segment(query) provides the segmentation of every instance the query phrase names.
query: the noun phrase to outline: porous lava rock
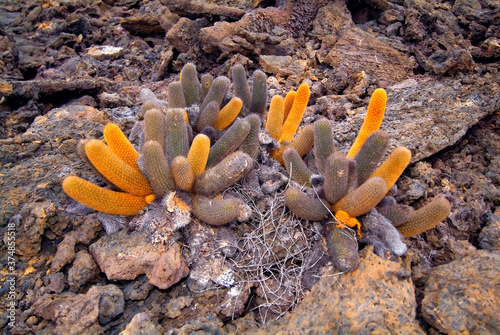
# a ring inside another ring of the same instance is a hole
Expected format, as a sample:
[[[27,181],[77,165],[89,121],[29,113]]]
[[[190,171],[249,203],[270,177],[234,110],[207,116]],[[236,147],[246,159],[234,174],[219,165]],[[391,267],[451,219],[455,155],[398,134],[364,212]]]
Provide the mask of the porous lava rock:
[[[478,251],[464,258],[435,268],[431,273],[425,287],[424,298],[422,302],[422,315],[426,321],[441,332],[448,334],[496,334],[500,333],[500,320],[498,316],[500,301],[500,253],[482,250]]]

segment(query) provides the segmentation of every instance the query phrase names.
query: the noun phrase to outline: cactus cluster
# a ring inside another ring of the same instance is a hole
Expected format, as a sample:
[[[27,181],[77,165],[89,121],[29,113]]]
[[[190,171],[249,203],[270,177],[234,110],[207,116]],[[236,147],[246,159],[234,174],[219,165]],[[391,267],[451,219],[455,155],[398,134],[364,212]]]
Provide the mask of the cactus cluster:
[[[225,76],[214,78],[210,75],[199,76],[193,63],[182,68],[179,81],[170,82],[166,91],[167,101],[161,101],[149,90],[141,91],[143,120],[138,152],[116,124],[108,124],[104,129],[104,140],[83,140],[78,147],[78,153],[108,186],[103,188],[75,176],[66,177],[62,186],[70,197],[100,212],[124,216],[134,215],[145,209],[142,216],[131,221],[137,228],[152,220],[157,226],[166,220],[176,229],[190,222],[192,214],[202,222],[215,226],[248,219],[251,210],[239,197],[221,196],[252,169],[258,152],[261,124],[267,105],[267,77],[262,71],[255,71],[250,86],[244,66],[235,64],[231,69],[233,97],[227,97],[231,87],[231,81]],[[309,85],[301,84],[297,90],[289,92],[285,98],[278,96],[272,98],[264,125],[265,130],[277,145],[272,149],[271,156],[284,165],[293,183],[284,192],[284,202],[292,213],[305,220],[324,222],[325,242],[339,269],[349,271],[357,267],[357,236],[364,242],[375,245],[379,253],[403,254],[406,249],[402,242],[402,236],[413,236],[434,226],[450,213],[450,204],[445,198],[438,198],[418,210],[398,204],[387,194],[412,159],[410,151],[402,146],[394,149],[382,163],[389,146],[388,134],[379,130],[384,114],[387,96],[382,88],[373,93],[364,122],[355,141],[346,155],[335,148],[331,120],[321,119],[298,130],[309,99]],[[170,215],[170,219],[157,219],[162,215]],[[350,230],[345,226],[357,229],[357,235]]]
[[[288,92],[285,98],[278,96],[274,96],[271,100],[269,110],[265,124],[265,129],[269,135],[279,143],[279,146],[272,151],[271,156],[283,164],[283,153],[286,147],[290,147],[295,148],[299,154],[303,155],[311,149],[313,143],[311,127],[304,127],[299,135],[294,139],[308,103],[310,92],[309,84],[302,83],[296,91],[292,91]]]
[[[63,182],[63,188],[70,197],[98,211],[110,214],[123,215],[134,215],[147,205],[153,201],[154,197],[152,190],[147,180],[137,165],[138,153],[117,125],[110,123],[103,129],[104,137],[108,145],[99,140],[82,140],[78,146],[78,152],[85,162],[108,184],[108,188],[103,188],[76,176],[69,176]]]
[[[137,214],[149,204],[152,213],[154,208],[164,208],[168,212],[184,217],[191,212],[200,220],[211,225],[222,225],[235,220],[246,220],[249,215],[248,205],[236,197],[222,198],[218,196],[243,177],[252,167],[259,146],[260,117],[267,105],[267,79],[263,71],[254,71],[252,93],[248,84],[245,69],[240,65],[233,66],[234,90],[236,95],[223,106],[230,83],[227,77],[221,76],[214,79],[209,75],[202,76],[200,81],[194,64],[186,64],[180,73],[180,81],[171,82],[167,88],[167,102],[158,100],[149,89],[142,92],[144,120],[141,149],[139,153],[116,124],[110,123],[104,127],[104,137],[107,144],[99,140],[87,140],[80,143],[78,153],[108,186],[103,188],[75,176],[68,176],[63,183],[63,188],[70,197],[100,212],[125,216]]]
[[[450,211],[450,204],[445,198],[437,198],[419,210],[414,210],[410,207],[400,205],[388,200],[382,201],[411,160],[411,152],[402,146],[393,150],[385,161],[380,165],[389,147],[389,139],[386,132],[379,130],[384,114],[387,96],[383,89],[377,89],[372,95],[365,120],[354,143],[347,155],[335,150],[331,122],[323,119],[316,122],[306,131],[312,133],[312,160],[309,165],[301,158],[306,152],[301,152],[291,145],[285,148],[282,154],[283,162],[292,180],[305,187],[304,190],[297,186],[291,186],[285,192],[285,203],[292,212],[303,219],[317,221],[325,220],[333,215],[335,223],[326,223],[325,231],[327,244],[329,251],[340,270],[347,271],[355,269],[358,262],[356,237],[341,230],[346,226],[358,228],[358,237],[362,237],[358,216],[363,223],[364,214],[377,210],[393,225],[371,224],[364,230],[364,241],[381,247],[375,250],[381,253],[389,251],[399,256],[407,250],[391,240],[400,238],[398,231],[406,237],[415,235],[433,227],[447,217]]]

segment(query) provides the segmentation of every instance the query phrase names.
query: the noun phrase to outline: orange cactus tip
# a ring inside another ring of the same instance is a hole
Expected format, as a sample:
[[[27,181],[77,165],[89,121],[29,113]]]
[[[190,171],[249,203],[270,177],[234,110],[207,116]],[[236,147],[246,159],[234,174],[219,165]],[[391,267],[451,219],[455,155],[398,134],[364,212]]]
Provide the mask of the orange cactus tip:
[[[339,224],[336,225],[336,227],[343,228],[346,226],[353,228],[356,227],[359,238],[363,237],[362,236],[360,229],[361,228],[360,223],[356,218],[350,217],[348,213],[342,210],[338,210],[334,217],[338,220]]]
[[[150,204],[154,201],[155,197],[155,195],[151,194],[149,196],[148,194],[145,198],[146,203]]]

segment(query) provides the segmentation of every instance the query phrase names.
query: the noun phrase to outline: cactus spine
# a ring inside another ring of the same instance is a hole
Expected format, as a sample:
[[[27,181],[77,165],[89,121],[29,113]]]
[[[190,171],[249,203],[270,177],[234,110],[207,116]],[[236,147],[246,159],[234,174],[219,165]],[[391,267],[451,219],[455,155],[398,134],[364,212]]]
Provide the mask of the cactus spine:
[[[194,175],[191,166],[187,157],[181,156],[176,156],[172,162],[171,168],[173,177],[176,184],[178,188],[184,191],[190,192],[193,186],[194,180]]]
[[[166,131],[165,118],[165,114],[158,109],[154,108],[147,111],[144,116],[144,142],[155,141],[159,143],[162,148],[166,147],[165,146],[165,135]]]
[[[326,241],[329,253],[334,264],[340,271],[345,272],[355,270],[359,264],[358,245],[355,236],[348,231],[344,229],[337,227],[333,224],[328,224],[326,228]]]
[[[242,64],[237,64],[232,67],[232,76],[234,88],[234,92],[236,96],[241,99],[246,109],[250,108],[252,96],[251,95],[250,88],[247,81],[247,77],[245,69]]]
[[[289,114],[286,119],[282,127],[281,136],[279,140],[280,143],[292,141],[295,134],[299,125],[308,103],[310,92],[309,86],[303,82],[299,87],[295,98]]]
[[[171,83],[170,83],[167,88],[167,99],[169,107],[170,108],[183,108],[187,107],[186,102],[184,95],[184,91],[181,82],[176,81]]]
[[[264,72],[260,70],[256,70],[253,75],[252,98],[250,108],[250,113],[254,113],[259,115],[263,115],[266,109],[267,101],[267,77]]]
[[[312,172],[308,169],[306,165],[300,156],[295,149],[291,148],[286,148],[283,154],[283,158],[285,167],[289,174],[291,179],[295,181],[301,185],[309,185],[309,182],[312,175]]]
[[[230,83],[229,79],[224,76],[220,76],[215,78],[211,84],[209,89],[200,107],[200,111],[203,111],[208,104],[214,100],[217,104],[218,109],[219,108],[229,87]]]
[[[178,156],[187,156],[188,151],[189,147],[188,136],[187,124],[185,120],[185,110],[181,109],[168,109],[166,112],[166,128],[165,145],[167,161],[168,161],[170,165],[174,158]]]
[[[284,99],[280,96],[274,96],[271,100],[269,111],[265,125],[265,129],[269,134],[271,136],[277,140],[279,140],[281,133],[281,128],[283,123],[284,117],[283,119]]]
[[[379,163],[387,150],[389,141],[387,133],[383,131],[374,131],[368,138],[363,145],[354,158],[357,166],[358,182],[359,185],[363,184],[373,173],[376,169]]]
[[[297,92],[292,90],[288,92],[285,98],[284,105],[284,115],[283,119],[286,120],[292,107],[294,100],[297,94]]]
[[[325,167],[327,163],[327,160],[334,151],[335,150],[334,146],[332,130],[331,124],[329,120],[322,119],[314,123],[314,142],[313,151],[315,162],[316,167],[319,174],[324,174]]]
[[[324,177],[325,175],[325,180],[323,186],[325,197],[329,203],[334,204],[346,195],[348,190],[349,168],[349,163],[346,157],[341,152],[336,152],[330,156],[326,163]]]

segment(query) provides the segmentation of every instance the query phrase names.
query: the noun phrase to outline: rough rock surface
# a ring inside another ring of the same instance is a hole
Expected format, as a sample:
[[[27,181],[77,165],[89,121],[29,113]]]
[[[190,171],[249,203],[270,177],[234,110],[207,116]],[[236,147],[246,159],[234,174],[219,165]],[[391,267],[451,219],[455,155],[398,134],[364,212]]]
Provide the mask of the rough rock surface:
[[[480,250],[464,258],[436,268],[432,271],[426,285],[422,305],[422,313],[426,321],[441,332],[448,334],[457,333],[498,334],[500,330],[500,321],[498,317],[500,302],[500,253]]]
[[[89,247],[89,251],[92,255],[101,269],[106,275],[109,280],[132,280],[141,274],[146,274],[151,284],[159,288],[164,289],[168,288],[177,282],[188,274],[189,270],[181,254],[179,243],[168,247],[161,244],[155,245],[150,242],[145,235],[139,232],[128,234],[126,230],[122,230],[114,234],[103,236],[96,242]]]
[[[500,97],[489,97],[491,91],[500,91],[500,85],[491,78],[482,78],[480,83],[471,80],[471,77],[466,75],[463,79],[444,78],[438,82],[422,77],[416,76],[391,86],[387,87],[388,99],[385,115],[381,128],[388,132],[393,146],[404,146],[412,150],[412,162],[422,160],[455,143],[463,136],[470,127],[489,114],[500,108]],[[351,115],[346,122],[338,123],[333,127],[336,138],[341,144],[341,148],[352,143],[364,119],[367,107],[350,111]],[[436,100],[436,91],[442,98]],[[418,132],[419,136],[415,136]]]
[[[262,328],[258,334],[281,333],[284,327],[290,332],[313,334],[338,333],[351,333],[362,334],[385,333],[425,334],[415,321],[416,303],[414,292],[414,288],[407,269],[399,262],[384,260],[374,254],[372,248],[365,248],[362,252],[359,268],[351,273],[323,277],[306,296],[298,307],[281,319]]]
[[[104,286],[93,286],[86,294],[76,295],[70,293],[66,293],[59,295],[44,295],[32,305],[32,313],[47,320],[53,320],[55,323],[55,327],[52,331],[62,334],[95,334],[102,333],[105,329],[104,325],[108,324],[111,320],[123,312],[124,304],[124,299],[122,291],[114,285],[108,285]]]

